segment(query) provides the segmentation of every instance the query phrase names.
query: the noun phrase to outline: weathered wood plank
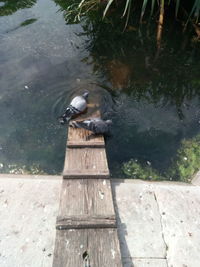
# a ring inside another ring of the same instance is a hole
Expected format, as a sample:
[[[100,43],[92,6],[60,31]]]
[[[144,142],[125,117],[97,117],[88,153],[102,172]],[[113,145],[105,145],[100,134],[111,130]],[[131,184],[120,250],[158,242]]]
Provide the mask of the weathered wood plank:
[[[64,218],[69,217],[86,215],[89,216],[109,216],[115,214],[113,202],[112,197],[110,180],[106,179],[105,180],[97,179],[64,179],[61,190],[60,199],[60,203],[58,216]]]
[[[90,260],[90,266],[101,267],[105,266],[114,267],[122,267],[121,260],[121,256],[120,252],[118,236],[117,231],[116,229],[96,229],[92,230],[88,230],[88,252]]]
[[[109,178],[109,171],[107,161],[106,153],[104,148],[68,148],[66,154],[64,166],[63,177],[66,178],[85,178],[83,177],[92,178]]]
[[[103,136],[93,136],[90,132],[83,129],[77,129],[69,128],[68,134],[67,151],[64,165],[63,178],[68,178],[63,181],[61,192],[59,214],[57,219],[56,232],[56,238],[54,254],[53,267],[122,267],[116,225],[116,220],[112,198],[111,185],[109,179],[98,179],[101,178],[109,178],[109,172],[105,149],[105,145]],[[90,117],[100,117],[97,107],[93,106],[88,109],[87,114],[83,114],[75,120],[81,120]]]
[[[70,127],[69,126],[68,132],[68,136],[67,147],[71,148],[88,147],[105,147],[105,144],[104,139],[102,135],[95,135],[91,132],[84,129],[77,129]]]
[[[57,230],[56,233],[56,238],[54,251],[53,266],[54,267],[83,267],[83,260],[82,255],[86,249],[87,245],[86,243],[87,241],[87,233],[83,230],[76,230],[72,229],[72,230],[65,231],[61,231]]]
[[[77,129],[70,127],[69,126],[68,130],[67,147],[75,148],[76,147],[105,147],[104,137],[101,135],[95,135],[91,133],[93,132],[83,129]],[[75,119],[77,121],[94,117],[98,118],[101,116],[99,110],[93,109],[97,107],[96,104],[93,108],[88,108],[89,114],[88,113],[84,115],[80,116]]]
[[[84,266],[97,267],[122,267],[119,247],[119,243],[116,229],[82,229],[80,230],[65,230],[61,231],[57,230],[57,235],[55,247],[54,256],[53,267],[80,267]],[[89,265],[86,265],[83,257],[86,253],[87,251],[88,257],[88,261]]]
[[[56,225],[56,229],[61,230],[72,229],[76,229],[103,228],[116,228],[116,222],[115,215],[111,214],[113,215],[102,216],[96,215],[86,215],[68,216],[64,217],[62,216],[58,216],[57,219]]]

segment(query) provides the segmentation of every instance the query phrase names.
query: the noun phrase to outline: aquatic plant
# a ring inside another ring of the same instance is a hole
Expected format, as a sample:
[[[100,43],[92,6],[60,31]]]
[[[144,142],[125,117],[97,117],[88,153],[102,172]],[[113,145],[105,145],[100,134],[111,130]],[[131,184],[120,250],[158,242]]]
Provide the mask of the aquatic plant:
[[[181,20],[185,25],[193,19],[192,23],[194,27],[198,27],[199,14],[200,10],[200,0],[194,0],[190,2],[182,0],[157,0],[159,1],[151,0],[145,0],[141,1],[137,0],[86,0],[71,0],[67,1],[61,0],[53,0],[58,4],[65,10],[65,14],[66,18],[69,23],[76,22],[80,21],[87,16],[95,20],[99,19],[99,15],[105,19],[107,18],[111,21],[113,17],[117,16],[122,19],[123,24],[125,20],[124,30],[127,26],[129,21],[133,16],[137,18],[138,22],[142,23],[144,17],[151,18],[157,20],[157,44],[159,48],[161,44],[162,28],[163,30],[164,18],[169,15],[169,11],[174,13],[176,19],[181,12]]]
[[[172,177],[173,180],[177,180],[185,182],[190,182],[193,176],[200,168],[200,135],[197,135],[197,136],[191,139],[186,140],[186,139],[183,140],[175,158],[175,159],[172,160],[172,166],[171,166],[166,174],[168,177]]]
[[[70,15],[75,15],[76,19],[80,21],[82,17],[99,8],[103,13],[103,19],[107,16],[105,15],[112,16],[112,13],[116,13],[118,9],[122,10],[121,16],[122,19],[126,16],[130,17],[131,13],[130,11],[134,10],[138,10],[140,14],[139,19],[141,23],[146,12],[150,16],[154,16],[156,13],[159,14],[159,22],[161,23],[162,17],[166,9],[173,8],[175,16],[176,18],[183,8],[185,11],[189,9],[188,18],[195,17],[197,22],[199,18],[200,6],[200,0],[194,0],[190,2],[182,0],[183,1],[177,0],[157,0],[159,1],[151,0],[144,0],[142,1],[136,0],[135,1],[131,0],[73,0],[68,1],[62,0],[53,0],[58,4],[65,10],[70,12]],[[120,7],[124,7],[123,9]]]
[[[150,166],[138,163],[137,160],[135,160],[131,159],[131,160],[123,164],[122,169],[123,171],[128,177],[136,179],[154,180],[161,180],[163,179],[161,175],[161,174]]]
[[[42,175],[47,174],[41,167],[39,164],[28,165],[18,164],[6,164],[0,163],[0,173],[18,174],[27,174],[38,175]]]
[[[170,180],[186,182],[190,182],[195,173],[200,169],[200,134],[195,137],[187,140],[186,139],[182,140],[180,147],[177,152],[176,156],[171,160],[172,163],[168,170],[165,173],[161,174],[155,169],[150,166],[146,166],[137,162],[132,159],[129,161],[123,164],[122,169],[123,173],[128,177],[136,179],[153,180]]]

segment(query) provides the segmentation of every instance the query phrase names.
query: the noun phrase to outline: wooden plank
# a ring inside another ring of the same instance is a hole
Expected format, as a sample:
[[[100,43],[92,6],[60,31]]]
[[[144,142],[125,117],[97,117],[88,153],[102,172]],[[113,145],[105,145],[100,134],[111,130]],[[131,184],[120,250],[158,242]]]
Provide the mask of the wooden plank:
[[[89,131],[84,129],[77,129],[70,127],[69,126],[68,132],[68,136],[67,147],[71,148],[88,147],[105,147],[105,144],[104,139],[102,135],[97,135],[91,134],[93,133]]]
[[[53,267],[82,267],[88,266],[93,267],[122,267],[121,260],[117,230],[115,229],[81,229],[77,230],[65,230],[61,231],[57,230],[56,238],[56,242],[55,246],[54,255]],[[86,260],[83,259],[86,254],[88,255],[87,265],[86,264]]]
[[[68,130],[67,147],[75,148],[76,147],[105,147],[104,137],[101,135],[95,135],[91,133],[93,132],[84,129],[80,129],[69,127]],[[100,113],[99,110],[88,108],[89,114],[88,113],[78,117],[74,120],[78,121],[94,117],[98,118],[100,117]]]
[[[70,216],[66,217],[60,216],[57,217],[56,228],[56,229],[60,230],[73,229],[80,229],[99,228],[116,228],[116,222],[115,215],[109,215],[105,216],[93,215],[94,216],[88,215],[78,215],[76,216]]]
[[[111,187],[110,180],[106,179],[105,180],[97,179],[67,179],[63,180],[60,197],[60,203],[59,210],[58,214],[59,218],[63,218],[86,215],[89,216],[106,216],[115,215],[114,207],[112,197]]]
[[[68,138],[66,155],[63,173],[63,178],[69,178],[63,181],[60,199],[59,215],[57,219],[56,232],[56,238],[54,254],[53,267],[122,267],[116,225],[116,220],[113,203],[110,180],[98,178],[109,178],[109,171],[106,156],[104,138],[101,136],[91,136],[91,132],[81,129],[74,129],[70,128],[68,132]],[[82,120],[86,118],[96,117],[100,117],[96,107],[89,108],[87,114],[83,114],[75,120]]]
[[[64,167],[63,176],[65,178],[85,178],[83,177],[90,178],[109,178],[109,171],[107,161],[106,153],[104,148],[68,148],[66,154]]]
[[[86,249],[87,245],[86,246],[87,234],[84,230],[76,230],[72,229],[72,230],[65,231],[61,231],[57,230],[56,233],[56,238],[54,251],[53,266],[54,267],[83,267],[83,260],[82,255]]]

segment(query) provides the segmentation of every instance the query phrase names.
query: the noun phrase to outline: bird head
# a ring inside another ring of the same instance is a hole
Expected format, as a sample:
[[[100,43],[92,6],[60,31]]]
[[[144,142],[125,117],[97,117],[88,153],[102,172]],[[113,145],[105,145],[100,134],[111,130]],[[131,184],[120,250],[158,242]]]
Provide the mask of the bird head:
[[[86,92],[85,90],[82,96],[86,99],[88,98],[89,93],[90,92],[86,90]]]

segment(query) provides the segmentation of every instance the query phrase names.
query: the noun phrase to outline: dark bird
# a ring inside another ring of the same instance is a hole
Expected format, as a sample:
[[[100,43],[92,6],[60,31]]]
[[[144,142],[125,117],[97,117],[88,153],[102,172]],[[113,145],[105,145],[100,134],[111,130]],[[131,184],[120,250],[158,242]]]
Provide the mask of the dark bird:
[[[87,107],[87,100],[89,93],[88,91],[85,91],[82,96],[77,96],[73,98],[70,104],[66,109],[65,113],[61,116],[59,118],[59,122],[62,124],[69,121],[70,119],[76,115],[78,115],[85,111],[85,110]]]
[[[81,121],[72,121],[70,124],[71,127],[78,128],[83,128],[87,130],[91,131],[95,134],[108,134],[110,131],[110,127],[112,123],[112,121],[110,120],[103,120],[99,118],[91,118],[93,119],[89,119]]]

